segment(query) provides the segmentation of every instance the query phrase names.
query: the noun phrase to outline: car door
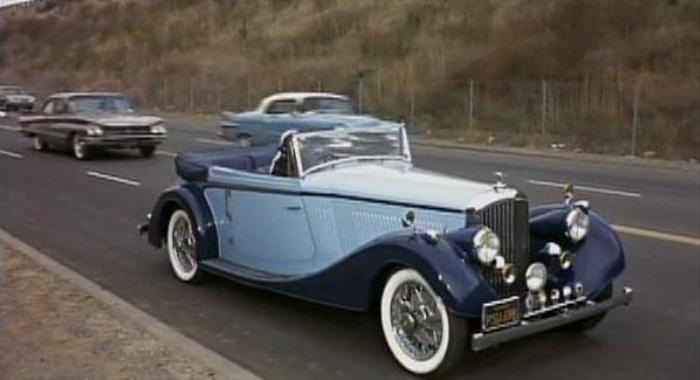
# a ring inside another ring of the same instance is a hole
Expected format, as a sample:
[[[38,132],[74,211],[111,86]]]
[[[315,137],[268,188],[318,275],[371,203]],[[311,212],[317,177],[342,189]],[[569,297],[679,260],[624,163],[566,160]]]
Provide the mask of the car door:
[[[205,189],[205,195],[213,212],[218,234],[220,258],[234,264],[259,271],[280,275],[299,275],[313,271],[313,265],[316,252],[303,205],[299,178],[241,171],[218,167],[211,167],[208,178],[213,184]]]

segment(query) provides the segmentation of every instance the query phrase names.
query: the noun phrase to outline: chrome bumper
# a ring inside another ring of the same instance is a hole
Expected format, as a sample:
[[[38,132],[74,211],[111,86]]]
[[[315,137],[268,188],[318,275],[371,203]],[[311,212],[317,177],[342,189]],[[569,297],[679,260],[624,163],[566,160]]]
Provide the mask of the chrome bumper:
[[[152,134],[130,135],[126,134],[122,135],[111,135],[107,134],[102,136],[92,136],[84,138],[85,143],[90,146],[132,146],[134,147],[144,145],[156,145],[161,143],[168,137],[164,134]]]
[[[471,346],[474,351],[480,351],[498,344],[535,334],[584,319],[606,311],[618,306],[627,305],[632,301],[633,291],[630,287],[624,287],[622,293],[606,301],[579,307],[575,309],[566,309],[553,316],[534,320],[523,319],[519,325],[491,332],[473,334]]]

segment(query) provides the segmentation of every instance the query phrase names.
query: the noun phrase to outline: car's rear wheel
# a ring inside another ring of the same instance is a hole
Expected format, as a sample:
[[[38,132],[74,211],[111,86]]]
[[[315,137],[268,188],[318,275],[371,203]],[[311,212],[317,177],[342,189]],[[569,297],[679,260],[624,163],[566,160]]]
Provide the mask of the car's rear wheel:
[[[43,151],[48,149],[48,145],[47,144],[41,136],[37,135],[36,134],[33,138],[33,146],[35,150],[39,151]]]
[[[78,133],[72,135],[71,140],[71,145],[72,153],[75,158],[79,160],[85,160],[89,158],[90,152],[89,148],[83,139]]]
[[[146,157],[152,157],[154,154],[156,150],[156,147],[154,146],[140,146],[139,149],[141,156]]]
[[[607,313],[603,312],[603,313],[598,314],[567,325],[562,326],[562,330],[567,332],[576,333],[584,333],[594,328],[603,321]],[[613,286],[614,285],[610,284],[597,296],[592,300],[596,302],[601,302],[609,300],[613,294]]]
[[[202,273],[199,267],[197,259],[196,248],[197,243],[195,234],[196,226],[188,212],[182,209],[177,209],[171,214],[168,225],[167,236],[167,248],[172,270],[177,279],[183,282],[193,283],[198,281],[202,277]]]
[[[395,358],[404,369],[415,374],[426,375],[438,375],[448,370],[456,364],[464,354],[468,337],[467,322],[449,314],[443,301],[433,290],[424,278],[415,270],[406,268],[394,272],[387,281],[382,292],[380,310],[381,323],[387,345]]]

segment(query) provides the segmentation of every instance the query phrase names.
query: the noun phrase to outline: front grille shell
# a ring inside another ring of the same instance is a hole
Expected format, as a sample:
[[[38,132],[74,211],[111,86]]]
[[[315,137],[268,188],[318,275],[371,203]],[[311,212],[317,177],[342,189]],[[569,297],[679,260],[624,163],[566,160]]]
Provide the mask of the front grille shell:
[[[483,267],[483,274],[499,296],[504,297],[516,295],[523,295],[525,291],[524,275],[530,260],[529,247],[529,217],[528,202],[526,198],[516,197],[495,202],[486,206],[479,211],[482,223],[494,231],[498,236],[501,242],[501,254],[505,259],[506,263],[514,265],[516,272],[516,281],[511,286],[505,283],[500,272],[490,268]]]

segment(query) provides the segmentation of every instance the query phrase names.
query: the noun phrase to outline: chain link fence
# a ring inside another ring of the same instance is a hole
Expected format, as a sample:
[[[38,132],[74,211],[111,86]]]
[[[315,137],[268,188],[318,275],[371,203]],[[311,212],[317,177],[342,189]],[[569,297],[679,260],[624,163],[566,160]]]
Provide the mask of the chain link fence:
[[[386,73],[361,71],[340,76],[301,76],[290,78],[270,76],[254,82],[250,77],[231,77],[224,73],[193,73],[189,75],[166,74],[130,78],[118,75],[90,88],[118,90],[133,96],[146,108],[169,112],[203,113],[238,112],[254,108],[262,97],[281,91],[329,91],[349,95],[360,112],[405,122],[412,133],[465,142],[574,150],[631,155],[694,159],[700,158],[700,102],[697,95],[674,94],[672,85],[668,85],[669,92],[650,91],[646,83],[639,81],[605,81],[589,79],[577,81],[537,80],[511,81],[472,79],[459,86],[440,87],[440,91],[425,91],[434,87],[418,82],[385,81]],[[37,79],[43,84],[39,95],[48,95],[51,91],[74,90],[71,83],[81,83],[81,79],[65,74],[42,73]]]

